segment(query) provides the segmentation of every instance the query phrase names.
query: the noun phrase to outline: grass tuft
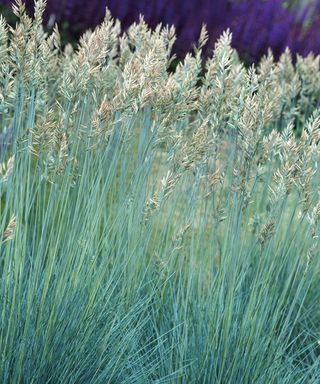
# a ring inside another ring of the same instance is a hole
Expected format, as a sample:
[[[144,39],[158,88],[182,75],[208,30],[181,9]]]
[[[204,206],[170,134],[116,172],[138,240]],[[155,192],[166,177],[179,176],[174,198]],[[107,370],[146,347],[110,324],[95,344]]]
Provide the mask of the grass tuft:
[[[45,2],[37,1],[35,20],[27,16],[21,1],[13,8],[19,21],[15,28],[10,28],[2,18],[0,22],[0,234],[0,383],[84,383],[222,383],[315,383],[319,381],[319,239],[320,225],[319,180],[320,88],[319,57],[298,58],[295,67],[287,50],[276,63],[270,52],[257,67],[245,68],[231,46],[231,34],[227,31],[222,35],[209,59],[203,64],[201,51],[207,34],[204,28],[194,52],[187,55],[174,72],[169,71],[172,45],[175,39],[174,29],[160,26],[151,31],[142,18],[124,34],[108,11],[104,21],[95,31],[86,33],[75,50],[69,45],[62,51],[58,29],[48,36],[40,26]]]

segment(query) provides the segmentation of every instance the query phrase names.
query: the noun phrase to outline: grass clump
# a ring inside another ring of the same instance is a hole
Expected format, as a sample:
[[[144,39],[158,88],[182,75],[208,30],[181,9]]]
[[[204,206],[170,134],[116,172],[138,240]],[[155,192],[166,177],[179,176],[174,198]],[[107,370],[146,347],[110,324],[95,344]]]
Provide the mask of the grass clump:
[[[197,46],[172,73],[168,71],[172,59],[170,53],[174,40],[174,29],[159,27],[152,32],[142,19],[124,34],[108,12],[102,26],[84,35],[75,51],[71,47],[61,50],[58,29],[46,36],[41,25],[45,1],[37,1],[34,21],[27,17],[21,1],[13,8],[20,22],[11,30],[2,18],[0,24],[1,201],[0,318],[0,383],[316,383],[319,379],[319,231],[320,213],[319,190],[319,165],[320,112],[318,108],[320,84],[318,57],[298,58],[295,68],[287,51],[276,64],[270,53],[257,68],[246,69],[230,46],[231,36],[226,32],[219,40],[203,71],[201,52],[208,36],[203,29]]]

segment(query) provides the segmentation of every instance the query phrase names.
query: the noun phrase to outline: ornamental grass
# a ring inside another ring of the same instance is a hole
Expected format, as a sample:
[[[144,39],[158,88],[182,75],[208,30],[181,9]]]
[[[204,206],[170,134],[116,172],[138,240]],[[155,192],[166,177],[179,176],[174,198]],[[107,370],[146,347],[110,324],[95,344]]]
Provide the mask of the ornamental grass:
[[[85,33],[75,51],[69,46],[62,50],[58,28],[48,35],[43,31],[42,22],[45,0],[36,1],[34,19],[28,17],[20,0],[13,7],[19,21],[15,28],[9,27],[4,19],[0,19],[0,213],[0,382],[4,384],[193,383],[294,384],[319,382],[320,362],[319,262],[320,198],[319,194],[320,126],[319,96],[320,86],[319,57],[297,57],[295,66],[288,50],[275,62],[271,52],[256,66],[245,68],[231,44],[231,34],[226,30],[204,64],[201,52],[209,36],[203,27],[197,44],[173,72],[168,70],[174,57],[170,53],[176,37],[174,28],[160,27],[150,30],[142,18],[124,33],[108,11],[102,24],[92,32]]]

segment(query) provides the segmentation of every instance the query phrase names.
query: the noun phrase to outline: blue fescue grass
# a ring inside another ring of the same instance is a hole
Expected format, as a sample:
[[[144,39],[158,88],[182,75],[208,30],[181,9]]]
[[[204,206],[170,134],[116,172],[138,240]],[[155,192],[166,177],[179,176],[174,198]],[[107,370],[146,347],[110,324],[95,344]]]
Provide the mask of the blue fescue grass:
[[[2,130],[12,129],[12,140],[2,152],[1,180],[0,345],[0,383],[316,383],[319,379],[319,277],[318,242],[320,211],[318,201],[319,111],[302,112],[306,99],[315,100],[318,80],[311,78],[319,58],[301,59],[299,66],[285,73],[283,63],[290,61],[289,53],[277,64],[268,56],[257,70],[244,68],[231,48],[229,34],[222,35],[199,85],[201,69],[201,49],[206,39],[204,28],[197,48],[171,75],[167,72],[174,31],[159,28],[152,34],[141,19],[124,37],[108,13],[102,28],[84,36],[77,51],[60,51],[58,30],[48,37],[43,34],[40,21],[44,3],[39,1],[35,22],[26,17],[21,4],[15,11],[20,19],[19,27],[8,32],[2,22],[2,32],[10,34],[11,44],[1,46],[1,96]],[[304,126],[299,140],[294,137],[294,124]]]

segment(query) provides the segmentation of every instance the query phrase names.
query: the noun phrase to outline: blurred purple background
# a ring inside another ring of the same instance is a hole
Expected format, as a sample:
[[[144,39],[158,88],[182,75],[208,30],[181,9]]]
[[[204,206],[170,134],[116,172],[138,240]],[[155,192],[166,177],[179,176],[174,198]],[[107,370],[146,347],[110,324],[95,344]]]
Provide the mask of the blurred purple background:
[[[230,28],[233,34],[233,45],[239,52],[243,59],[249,62],[257,61],[271,47],[276,58],[288,46],[294,54],[299,53],[306,56],[311,50],[316,54],[320,53],[320,0],[315,1],[305,1],[303,6],[300,1],[292,2],[279,0],[160,0],[48,0],[46,15],[46,23],[58,22],[62,28],[67,29],[70,36],[76,39],[88,28],[93,28],[102,21],[107,6],[110,10],[113,16],[121,21],[124,30],[132,23],[139,20],[139,14],[143,14],[147,23],[154,28],[160,21],[164,24],[175,25],[178,37],[175,47],[175,52],[181,57],[190,49],[198,37],[202,23],[206,23],[210,36],[207,52],[213,47],[214,43],[224,29]],[[26,0],[27,7],[32,10],[33,0]],[[11,4],[10,0],[0,0],[0,4]]]

